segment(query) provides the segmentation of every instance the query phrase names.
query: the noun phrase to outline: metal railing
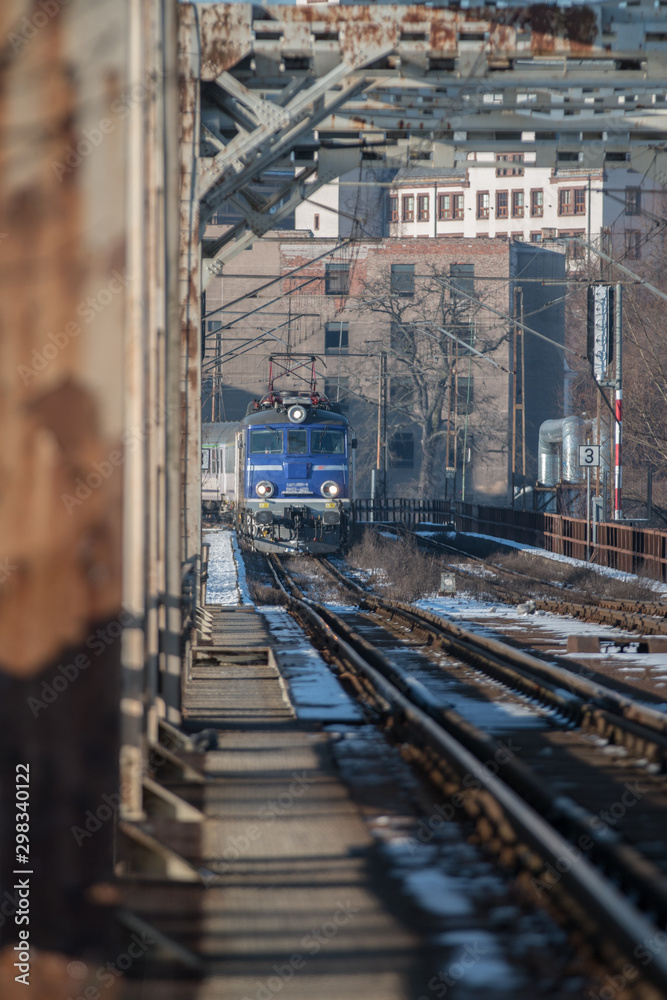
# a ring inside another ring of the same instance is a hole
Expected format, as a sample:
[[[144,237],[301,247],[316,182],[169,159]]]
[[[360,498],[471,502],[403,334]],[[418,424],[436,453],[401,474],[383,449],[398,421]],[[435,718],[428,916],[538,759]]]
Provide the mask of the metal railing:
[[[391,498],[386,500],[357,500],[354,504],[355,517],[358,523],[397,522],[410,529],[420,522],[444,524],[453,522],[457,531],[474,533],[526,544],[585,561],[587,557],[587,527],[585,519],[534,511],[517,510],[509,507],[476,504],[445,500],[427,499]],[[667,532],[615,522],[604,522],[597,525],[597,539],[590,547],[590,562],[667,583]]]
[[[360,523],[389,522],[401,523],[404,527],[412,529],[417,523],[424,522],[436,524],[447,524],[453,522],[453,509],[452,502],[448,500],[430,499],[389,498],[385,499],[357,499],[353,505],[355,522]]]

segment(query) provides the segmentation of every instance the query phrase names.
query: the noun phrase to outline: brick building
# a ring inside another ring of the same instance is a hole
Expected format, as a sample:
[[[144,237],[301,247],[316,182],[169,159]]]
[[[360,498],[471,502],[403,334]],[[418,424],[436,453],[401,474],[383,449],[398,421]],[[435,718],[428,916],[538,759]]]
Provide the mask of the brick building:
[[[265,390],[269,354],[287,351],[318,355],[322,386],[330,397],[339,401],[354,426],[359,445],[356,454],[356,496],[370,496],[372,468],[386,469],[388,495],[458,496],[469,500],[506,502],[511,488],[515,402],[526,407],[527,481],[535,481],[538,424],[562,413],[563,358],[560,350],[526,332],[524,337],[525,377],[513,377],[517,329],[511,317],[523,308],[523,324],[562,344],[564,320],[560,280],[565,276],[564,254],[539,247],[493,238],[368,239],[347,243],[300,231],[272,233],[225,267],[224,276],[211,279],[206,294],[206,357],[204,363],[204,419],[240,419],[249,401]],[[514,441],[516,486],[521,478],[521,436]]]

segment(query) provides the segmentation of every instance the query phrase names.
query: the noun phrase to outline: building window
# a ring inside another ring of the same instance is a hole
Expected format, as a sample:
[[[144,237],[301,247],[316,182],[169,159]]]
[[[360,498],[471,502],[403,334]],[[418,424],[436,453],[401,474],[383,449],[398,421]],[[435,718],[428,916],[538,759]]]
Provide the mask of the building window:
[[[414,195],[407,195],[402,197],[402,222],[410,222],[414,221]]]
[[[496,194],[496,219],[504,219],[508,218],[508,191],[498,191]]]
[[[325,294],[330,295],[343,296],[349,294],[349,264],[345,263],[327,263],[325,266]]]
[[[511,234],[511,238],[516,241],[525,241],[524,234],[521,232],[512,232]]]
[[[572,189],[560,189],[558,193],[558,215],[566,215],[573,214],[573,208]]]
[[[561,188],[558,193],[558,215],[584,215],[586,212],[586,188],[569,189]]]
[[[418,195],[418,221],[429,221],[429,195]]]
[[[450,194],[442,194],[438,196],[438,219],[441,221],[453,219],[453,196]]]
[[[442,194],[438,196],[438,216],[439,220],[463,219],[464,215],[464,198],[463,194]]]
[[[399,218],[398,211],[398,196],[390,196],[389,201],[390,221],[397,222]]]
[[[524,218],[524,191],[512,191],[512,218]]]
[[[390,460],[390,464],[392,468],[414,468],[414,435],[409,432],[399,432],[392,435],[389,446]]]
[[[348,349],[348,340],[349,328],[347,322],[334,321],[325,324],[325,353],[330,354],[336,354],[347,353]]]
[[[489,215],[490,197],[489,192],[479,192],[477,195],[477,219],[488,219]]]
[[[471,297],[475,295],[474,278],[474,264],[450,264],[449,276],[451,301],[454,308],[459,315],[468,313],[472,304]]]
[[[496,176],[524,176],[524,166],[509,166],[509,164],[523,164],[524,160],[524,153],[516,153],[514,154],[496,154],[496,162],[498,165],[496,168]]]
[[[403,297],[409,297],[414,296],[415,288],[415,264],[393,264],[391,267],[391,294]]]
[[[535,243],[540,243],[543,239],[543,235],[541,231],[534,231],[536,232],[531,232],[530,237],[530,242]]]
[[[320,218],[319,214],[314,214],[313,226],[314,230],[319,230],[320,226]]]
[[[626,215],[635,216],[640,214],[640,188],[636,186],[629,186],[625,188],[625,211]]]
[[[636,230],[625,230],[625,255],[627,259],[636,260],[640,259],[641,255],[640,232]]]
[[[535,189],[531,191],[531,217],[543,217],[544,207],[544,197],[542,189]]]

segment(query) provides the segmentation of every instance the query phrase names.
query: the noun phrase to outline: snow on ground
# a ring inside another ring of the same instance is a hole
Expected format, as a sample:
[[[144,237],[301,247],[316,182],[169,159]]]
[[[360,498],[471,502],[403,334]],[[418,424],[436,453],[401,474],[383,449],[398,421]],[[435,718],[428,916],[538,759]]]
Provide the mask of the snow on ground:
[[[612,669],[625,675],[631,681],[633,673],[651,675],[656,688],[667,688],[667,653],[653,654],[637,653],[637,635],[614,627],[550,613],[528,614],[508,605],[497,605],[472,598],[463,593],[459,596],[426,599],[414,604],[450,621],[458,622],[469,631],[501,639],[502,635],[516,633],[518,639],[530,640],[527,629],[533,637],[541,631],[546,639],[554,639],[554,648],[545,652],[578,662],[583,661],[590,662],[591,667],[602,672]],[[566,653],[568,635],[594,635],[600,637],[602,644],[601,653]],[[621,638],[636,640],[623,652],[609,652],[604,649],[605,640],[610,644]],[[651,703],[653,707],[662,710],[662,706]],[[642,700],[639,692],[636,700]]]
[[[635,574],[631,574],[626,572],[569,557],[532,546],[483,534],[459,532],[457,533],[445,533],[445,537],[455,538],[457,534],[463,537],[479,538],[496,542],[501,542],[503,546],[521,550],[531,555],[547,558],[577,567],[588,568],[602,575],[628,582],[636,582],[638,578]],[[667,584],[663,584],[658,581],[653,581],[646,579],[641,580],[658,593],[667,593]],[[437,540],[438,536],[442,537],[443,532],[437,533],[425,533]]]
[[[213,529],[204,533],[204,541],[210,545],[206,597],[207,603],[226,605],[249,604],[253,603],[248,590],[243,562],[238,546],[235,533],[225,529]]]
[[[322,720],[328,723],[358,723],[363,720],[363,714],[357,704],[347,694],[322,658],[310,645],[303,631],[283,609],[272,606],[257,608],[266,621],[275,644],[274,651],[280,667],[280,671],[288,686],[290,699],[298,718]],[[207,603],[224,605],[253,604],[247,585],[244,563],[234,531],[215,529],[205,533],[204,541],[209,543],[209,573],[207,587]]]
[[[321,656],[310,644],[302,629],[289,615],[285,608],[258,607],[266,621],[274,643],[274,653],[278,661],[281,674],[288,685],[290,699],[298,718],[353,724],[363,721],[363,714],[356,702],[348,695]]]

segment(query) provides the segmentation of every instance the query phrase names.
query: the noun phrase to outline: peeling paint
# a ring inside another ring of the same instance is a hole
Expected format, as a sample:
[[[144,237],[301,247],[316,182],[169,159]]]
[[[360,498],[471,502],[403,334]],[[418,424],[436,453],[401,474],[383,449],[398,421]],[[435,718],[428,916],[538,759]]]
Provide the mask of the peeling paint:
[[[518,55],[517,30],[531,37],[520,46],[522,55],[569,54],[576,56],[603,53],[597,11],[584,5],[564,9],[540,2],[520,8],[479,8],[472,11],[456,9],[430,9],[426,19],[423,7],[368,4],[343,5],[253,6],[246,4],[179,4],[181,21],[199,21],[202,80],[212,80],[223,71],[231,69],[261,49],[263,55],[278,61],[293,53],[311,61],[322,46],[338,49],[340,57],[354,66],[366,65],[382,56],[397,53],[399,48],[413,58],[428,54],[432,57],[455,57],[479,35],[484,40],[479,43],[485,55],[498,65]]]
[[[119,126],[102,134],[99,150],[83,143],[85,129],[96,129],[103,118],[117,125],[112,108],[124,72],[122,48],[116,51],[120,59],[72,73],[70,53],[73,38],[63,9],[15,46],[14,57],[3,64],[0,94],[0,142],[5,153],[0,170],[0,262],[3,335],[0,341],[0,561],[9,571],[0,578],[0,670],[21,678],[37,675],[67,646],[86,640],[91,623],[116,615],[121,604],[122,414],[121,402],[123,286],[114,296],[107,291],[114,269],[123,270],[123,212],[107,206],[123,205],[123,131]],[[116,15],[110,11],[95,27],[102,32]],[[92,309],[87,300],[100,304],[99,291],[104,290],[104,308]],[[54,169],[54,164],[68,164],[64,174]]]

